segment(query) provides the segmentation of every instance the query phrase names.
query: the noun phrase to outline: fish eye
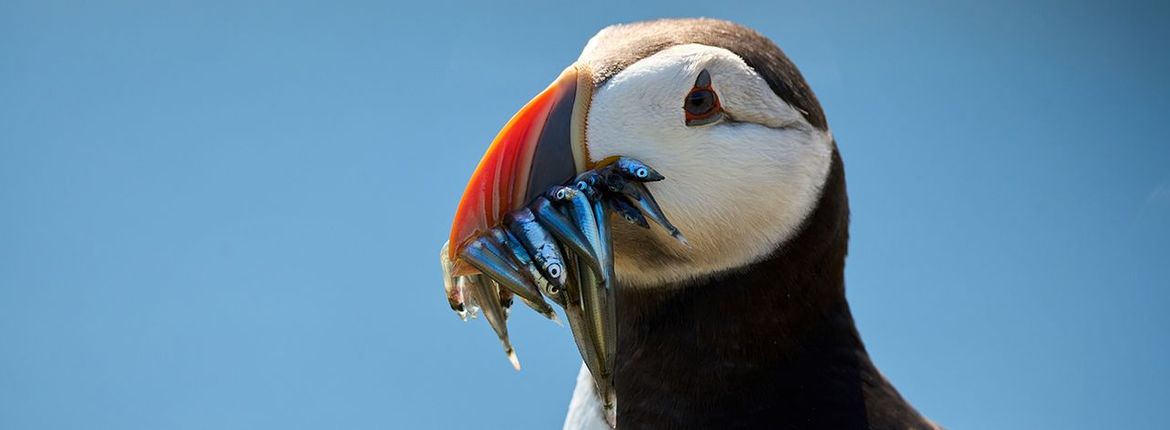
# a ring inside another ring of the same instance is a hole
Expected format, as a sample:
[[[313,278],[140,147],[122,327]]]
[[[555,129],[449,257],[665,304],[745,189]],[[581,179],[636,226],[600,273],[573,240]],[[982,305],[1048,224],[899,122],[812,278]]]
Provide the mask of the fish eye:
[[[639,168],[635,171],[635,175],[639,178],[644,178],[648,176],[648,172],[646,168]]]
[[[721,119],[723,111],[717,94],[711,86],[711,78],[708,71],[702,70],[697,78],[694,86],[684,99],[685,123],[689,126],[695,126],[711,124]]]
[[[560,276],[561,270],[559,265],[555,264],[549,266],[548,270],[549,274],[555,278],[559,278]]]

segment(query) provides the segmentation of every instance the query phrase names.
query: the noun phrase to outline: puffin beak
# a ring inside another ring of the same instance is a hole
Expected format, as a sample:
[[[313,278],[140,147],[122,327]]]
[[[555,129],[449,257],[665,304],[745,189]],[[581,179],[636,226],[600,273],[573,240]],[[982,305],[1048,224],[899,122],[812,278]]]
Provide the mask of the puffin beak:
[[[591,99],[593,85],[591,75],[583,65],[575,64],[566,69],[553,83],[524,106],[507,123],[495,138],[475,170],[459,203],[452,227],[447,257],[454,263],[452,276],[467,275],[478,271],[456,257],[471,241],[503,223],[505,215],[527,204],[551,186],[563,184],[587,169],[587,151],[584,133],[585,119]]]

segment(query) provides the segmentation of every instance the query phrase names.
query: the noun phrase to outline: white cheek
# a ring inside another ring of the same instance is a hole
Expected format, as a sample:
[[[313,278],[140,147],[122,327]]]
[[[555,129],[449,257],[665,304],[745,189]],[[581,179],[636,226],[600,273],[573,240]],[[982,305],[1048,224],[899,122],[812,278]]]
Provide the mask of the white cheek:
[[[678,226],[692,246],[688,248],[673,242],[657,225],[651,228],[671,254],[686,257],[665,266],[646,264],[636,252],[621,252],[623,237],[616,237],[615,267],[621,281],[629,285],[650,286],[698,278],[755,262],[772,252],[795,234],[818,200],[822,184],[828,172],[833,149],[831,135],[810,126],[801,120],[790,127],[774,128],[752,123],[728,123],[702,127],[687,127],[682,120],[681,100],[687,89],[662,91],[662,75],[672,76],[686,71],[665,68],[635,69],[631,67],[597,91],[589,115],[587,134],[590,156],[594,161],[618,154],[642,160],[662,173],[666,180],[648,185],[670,220]]]

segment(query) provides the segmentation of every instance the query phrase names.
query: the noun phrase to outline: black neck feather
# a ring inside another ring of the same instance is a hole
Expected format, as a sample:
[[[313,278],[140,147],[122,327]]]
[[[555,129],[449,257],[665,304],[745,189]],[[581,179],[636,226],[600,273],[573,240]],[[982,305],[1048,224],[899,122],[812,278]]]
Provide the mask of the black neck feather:
[[[844,267],[848,244],[849,211],[842,162],[836,152],[818,205],[797,236],[761,262],[669,291],[618,289],[618,352],[615,381],[618,398],[619,428],[874,428],[927,426],[926,422],[907,404],[872,365],[856,329],[844,293]]]

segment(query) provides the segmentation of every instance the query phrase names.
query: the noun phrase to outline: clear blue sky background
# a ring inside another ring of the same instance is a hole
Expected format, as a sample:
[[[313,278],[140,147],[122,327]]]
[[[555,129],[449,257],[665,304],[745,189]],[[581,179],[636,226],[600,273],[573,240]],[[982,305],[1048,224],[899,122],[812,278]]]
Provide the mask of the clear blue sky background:
[[[570,3],[421,2],[76,2],[0,1],[0,429],[460,428],[481,421],[489,428],[555,428],[561,423],[579,362],[568,331],[521,311],[512,318],[512,336],[526,368],[513,372],[484,321],[461,322],[446,308],[436,258],[462,187],[492,136],[513,113],[571,62],[592,33],[611,23],[670,16],[714,16],[746,23],[776,40],[803,71],[824,105],[846,161],[854,218],[847,292],[874,360],[922,412],[952,428],[1164,428],[1170,417],[1170,168],[1170,8],[1167,3],[974,1],[965,4],[693,1]]]

